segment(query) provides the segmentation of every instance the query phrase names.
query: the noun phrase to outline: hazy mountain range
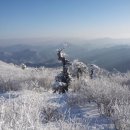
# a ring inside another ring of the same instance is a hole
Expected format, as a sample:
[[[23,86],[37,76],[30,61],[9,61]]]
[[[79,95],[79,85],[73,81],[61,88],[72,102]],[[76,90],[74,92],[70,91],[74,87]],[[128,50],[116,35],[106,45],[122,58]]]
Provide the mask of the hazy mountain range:
[[[10,62],[16,64],[26,63],[28,66],[32,66],[39,67],[39,66],[54,67],[61,65],[60,64],[57,59],[56,50],[64,47],[65,49],[64,51],[68,54],[67,58],[71,60],[76,59],[78,59],[86,63],[93,63],[98,65],[101,67],[111,71],[115,68],[120,71],[123,72],[127,72],[125,71],[130,70],[130,39],[124,39],[126,40],[120,39],[115,39],[117,40],[105,38],[104,39],[86,40],[79,40],[75,39],[68,41],[70,42],[65,42],[62,40],[52,40],[36,41],[27,41],[9,40],[5,42],[4,40],[0,40],[0,60],[7,62]]]

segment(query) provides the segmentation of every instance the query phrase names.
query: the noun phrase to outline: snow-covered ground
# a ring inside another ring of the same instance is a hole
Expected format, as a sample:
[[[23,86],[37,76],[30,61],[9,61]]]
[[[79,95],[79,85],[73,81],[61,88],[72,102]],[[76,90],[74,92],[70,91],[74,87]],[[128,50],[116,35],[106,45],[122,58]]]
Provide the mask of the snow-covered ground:
[[[72,130],[80,130],[78,129],[87,130],[114,130],[114,126],[111,119],[109,117],[101,116],[98,111],[97,105],[94,103],[87,103],[81,106],[74,104],[71,107],[68,103],[69,97],[71,97],[73,93],[70,92],[66,94],[53,94],[52,92],[48,91],[47,91],[40,93],[34,91],[26,90],[27,91],[13,92],[9,92],[1,94],[0,93],[1,109],[0,128],[3,130],[16,130],[14,129],[20,130],[27,129],[31,130],[32,129],[37,130],[41,129],[42,130]],[[39,123],[34,121],[39,120]]]
[[[0,130],[115,130],[115,125],[117,129],[124,130],[122,129],[129,130],[130,118],[130,108],[129,101],[130,97],[129,84],[130,73],[122,74],[113,74],[109,77],[105,76],[98,78],[90,80],[88,76],[82,77],[80,80],[74,79],[69,87],[69,93],[63,94],[53,93],[51,88],[54,81],[55,75],[61,71],[58,69],[48,69],[43,67],[39,69],[33,68],[28,68],[24,70],[19,66],[16,66],[12,64],[7,64],[0,61]]]

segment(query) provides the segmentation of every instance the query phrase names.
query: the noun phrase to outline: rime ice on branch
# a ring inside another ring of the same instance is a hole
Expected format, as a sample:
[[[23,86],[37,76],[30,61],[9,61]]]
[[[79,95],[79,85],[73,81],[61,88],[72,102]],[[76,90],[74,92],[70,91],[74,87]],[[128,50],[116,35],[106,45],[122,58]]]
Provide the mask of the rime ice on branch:
[[[68,91],[68,87],[70,83],[71,78],[70,77],[68,70],[68,67],[70,64],[69,60],[66,59],[65,54],[64,52],[63,54],[63,49],[59,49],[57,52],[58,60],[62,62],[63,68],[62,72],[58,75],[55,77],[55,82],[53,86],[54,92],[54,94],[57,90],[59,93],[66,93],[64,92]]]
[[[72,76],[73,77],[77,77],[77,79],[78,79],[83,76],[88,75],[89,75],[90,79],[92,79],[98,75],[100,71],[100,68],[97,66],[93,64],[92,64],[89,66],[88,66],[82,62],[80,62],[77,60],[75,60],[70,64],[69,60],[66,59],[65,54],[63,51],[63,49],[59,49],[57,52],[58,60],[62,62],[62,66],[63,66],[61,73],[56,76],[55,79],[55,83],[53,84],[53,88],[54,92],[53,90],[54,93],[58,91],[60,93],[66,93],[64,92],[68,91],[68,87],[70,83],[71,79],[71,77]],[[70,77],[70,73],[71,75],[71,76]],[[72,66],[69,66],[70,65]]]

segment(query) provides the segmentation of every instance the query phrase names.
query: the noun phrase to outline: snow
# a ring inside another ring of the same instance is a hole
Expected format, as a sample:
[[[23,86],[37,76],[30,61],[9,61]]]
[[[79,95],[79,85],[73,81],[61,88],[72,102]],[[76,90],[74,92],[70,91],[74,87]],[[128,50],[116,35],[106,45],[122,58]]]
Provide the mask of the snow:
[[[54,76],[56,71],[48,70],[44,69],[42,70],[36,71],[32,68],[30,68],[23,70],[20,67],[0,62],[0,73],[1,71],[0,77],[2,77],[0,84],[4,86],[12,85],[14,87],[19,87],[19,84],[25,87],[24,88],[16,91],[6,91],[0,93],[0,112],[1,110],[0,117],[0,129],[5,130],[26,130],[24,129],[31,130],[115,130],[114,125],[110,117],[100,115],[96,102],[85,102],[81,104],[76,102],[77,98],[79,95],[69,90],[69,93],[63,94],[53,93],[50,89],[46,89],[46,86],[51,82],[43,83],[44,89],[40,90],[39,87],[41,84],[40,78],[46,78],[45,81],[47,81],[47,79],[51,79],[51,81]],[[29,86],[30,90],[27,90],[26,86]],[[4,78],[5,82],[1,82]],[[36,82],[37,79],[40,82]],[[88,82],[88,80],[85,81]],[[74,97],[74,101],[73,98],[71,98]]]
[[[68,99],[69,101],[69,96],[73,96],[71,94],[73,93],[68,93],[66,94],[61,94],[63,95],[55,94],[48,96],[51,98],[48,101],[49,105],[53,106],[57,106],[61,112],[66,114],[65,116],[69,118],[77,120],[81,120],[84,126],[87,122],[86,130],[88,127],[89,129],[104,130],[115,130],[114,125],[112,122],[111,118],[103,116],[100,115],[97,107],[97,104],[92,102],[93,103],[89,103],[82,105],[84,106],[74,105],[71,107],[68,106],[67,101]]]
[[[24,96],[30,97],[33,95],[37,95],[39,99],[44,100],[43,104],[47,107],[49,107],[56,108],[58,112],[63,114],[64,116],[64,122],[71,121],[69,120],[77,122],[84,127],[85,130],[89,129],[90,130],[114,130],[114,126],[111,119],[107,117],[99,115],[98,109],[96,103],[87,103],[82,106],[76,105],[74,105],[70,107],[67,102],[68,102],[69,98],[71,97],[73,93],[70,92],[66,94],[61,94],[61,95],[56,93],[54,94],[50,91],[46,91],[42,93],[38,93],[25,90],[27,91],[19,92],[9,92],[2,94],[0,94],[0,98],[5,98],[5,100],[9,100],[13,98],[13,99],[16,98],[15,100],[17,100],[17,98],[21,98],[22,95],[25,98]],[[57,126],[57,128],[54,129],[58,130],[59,128],[60,127],[56,125],[60,122],[55,121],[47,124],[44,124],[43,127],[45,129],[52,125],[52,123],[55,127]]]

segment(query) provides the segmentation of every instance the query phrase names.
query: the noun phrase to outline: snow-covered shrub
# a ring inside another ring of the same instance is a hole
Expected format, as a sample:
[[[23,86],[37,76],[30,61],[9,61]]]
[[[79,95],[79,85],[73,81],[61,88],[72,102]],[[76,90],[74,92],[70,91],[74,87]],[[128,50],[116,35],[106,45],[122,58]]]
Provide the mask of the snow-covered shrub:
[[[17,67],[13,65],[4,64],[3,66],[3,63],[0,67],[0,90],[3,91],[17,90],[26,89],[35,89],[39,88],[50,89],[51,87],[51,83],[54,77],[53,78],[54,74],[52,72],[52,69],[49,69],[45,68],[41,70],[42,69],[38,70],[34,69],[36,68],[30,68],[23,70],[19,67],[17,65]],[[55,74],[56,71],[58,70],[54,71]]]
[[[22,130],[29,129],[33,130],[33,129],[37,130],[39,129],[37,128],[42,126],[42,123],[40,123],[40,105],[41,107],[43,103],[42,102],[44,101],[39,94],[35,93],[32,93],[27,92],[20,94],[16,99],[15,97],[13,98],[8,99],[4,98],[0,98],[0,112],[1,110],[0,119],[0,128],[4,130]]]
[[[45,123],[57,121],[62,117],[62,115],[57,109],[57,107],[51,106],[45,106],[41,109],[40,118],[43,124]]]
[[[113,109],[113,113],[112,111],[111,116],[114,122],[117,129],[120,130],[129,130],[130,128],[130,101],[122,100],[123,101],[120,100],[118,101],[114,102],[116,103],[112,106]]]
[[[24,64],[21,64],[21,67],[23,70],[27,68],[28,67]]]
[[[87,65],[82,62],[78,61],[79,60],[74,60],[71,64],[70,68],[69,66],[69,71],[72,76],[72,77],[76,77],[78,74],[79,73],[79,77],[85,74],[85,75],[88,74],[88,69]],[[80,74],[78,71],[80,70]]]

